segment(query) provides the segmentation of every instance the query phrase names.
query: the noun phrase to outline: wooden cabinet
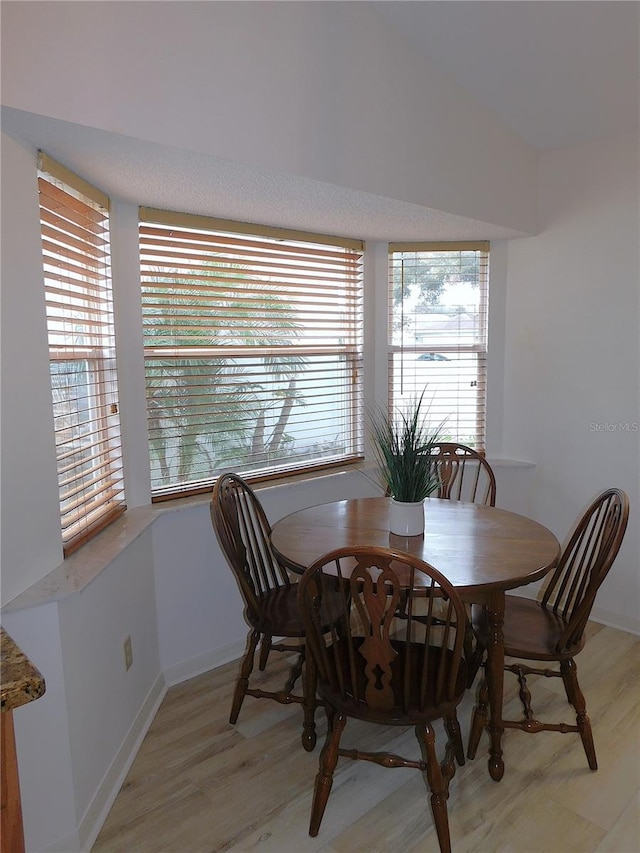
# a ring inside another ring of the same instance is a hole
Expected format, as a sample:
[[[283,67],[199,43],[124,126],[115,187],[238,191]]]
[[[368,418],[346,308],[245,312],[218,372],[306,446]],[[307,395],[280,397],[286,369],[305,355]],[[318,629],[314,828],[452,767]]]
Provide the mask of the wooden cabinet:
[[[1,726],[1,777],[0,781],[1,789],[0,845],[2,853],[24,853],[24,837],[16,751],[13,722],[13,710],[8,710],[0,714]]]
[[[13,711],[17,708],[40,697],[45,691],[45,681],[41,674],[5,631],[0,627],[1,683],[0,784],[1,805],[0,818],[0,853],[24,853],[24,837],[17,757],[14,730]]]

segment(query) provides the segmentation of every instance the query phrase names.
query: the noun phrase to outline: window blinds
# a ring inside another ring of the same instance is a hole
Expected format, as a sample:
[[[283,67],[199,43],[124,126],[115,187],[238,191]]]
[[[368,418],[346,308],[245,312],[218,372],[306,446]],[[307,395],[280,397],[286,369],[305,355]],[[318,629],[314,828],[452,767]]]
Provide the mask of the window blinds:
[[[154,499],[206,490],[221,471],[231,470],[251,478],[264,478],[353,461],[362,455],[361,378],[362,342],[362,242],[141,208],[140,239],[142,301],[149,440]]]
[[[110,264],[109,205],[106,197],[42,153],[39,157],[39,190],[45,293],[50,357],[50,367],[62,532],[65,554],[69,553],[121,514],[125,510],[122,473],[122,462],[115,354],[115,344]]]
[[[488,242],[462,243],[391,243],[389,247],[389,395],[391,411],[403,409],[408,400],[418,398],[424,390],[425,403],[429,404],[429,419],[433,427],[442,424],[443,440],[457,441],[483,451],[485,442],[486,376],[489,250]]]

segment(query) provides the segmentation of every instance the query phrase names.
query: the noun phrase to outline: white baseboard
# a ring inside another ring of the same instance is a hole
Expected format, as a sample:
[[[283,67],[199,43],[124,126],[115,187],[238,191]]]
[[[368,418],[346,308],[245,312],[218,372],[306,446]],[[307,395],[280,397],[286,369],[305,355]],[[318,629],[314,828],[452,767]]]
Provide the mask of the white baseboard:
[[[83,853],[83,849],[80,843],[78,833],[76,833],[66,838],[61,839],[42,848],[41,853]]]
[[[123,742],[113,760],[80,823],[76,834],[47,845],[40,853],[89,853],[117,796],[147,732],[162,702],[169,687],[241,657],[245,650],[245,640],[232,643],[168,668],[165,672],[159,675],[145,699]]]
[[[165,681],[169,687],[177,684],[234,660],[242,657],[246,647],[246,640],[230,643],[220,648],[212,650],[180,663],[166,668],[164,672]]]
[[[167,687],[164,676],[160,674],[147,695],[123,742],[113,760],[80,823],[78,829],[78,835],[80,842],[80,851],[90,851],[115,800],[138,751],[167,691]],[[47,848],[46,853],[55,853],[63,848]],[[71,849],[67,846],[66,853]]]
[[[594,604],[590,617],[591,620],[597,622],[606,626],[621,630],[640,636],[640,618],[629,617],[598,607]]]

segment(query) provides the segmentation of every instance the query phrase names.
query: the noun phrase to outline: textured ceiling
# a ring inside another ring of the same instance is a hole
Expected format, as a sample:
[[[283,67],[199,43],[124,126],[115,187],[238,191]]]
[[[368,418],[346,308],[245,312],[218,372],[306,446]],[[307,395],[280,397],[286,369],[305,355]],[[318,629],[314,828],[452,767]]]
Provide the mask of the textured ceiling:
[[[544,2],[527,0],[420,2],[362,0],[412,45],[465,89],[499,121],[538,149],[577,144],[638,128],[639,80],[639,2],[594,1]],[[132,203],[250,221],[259,209],[261,222],[375,240],[499,239],[521,236],[520,232],[383,197],[298,177],[286,176],[188,151],[164,146],[3,107],[2,126],[7,133],[46,151],[112,196]]]
[[[2,128],[9,135],[38,147],[46,147],[47,154],[67,165],[113,198],[148,206],[253,222],[256,210],[260,210],[260,222],[274,226],[295,227],[320,233],[337,234],[368,240],[439,240],[506,239],[524,235],[518,231],[379,196],[309,179],[279,174],[198,153],[147,142],[5,107],[2,111]]]

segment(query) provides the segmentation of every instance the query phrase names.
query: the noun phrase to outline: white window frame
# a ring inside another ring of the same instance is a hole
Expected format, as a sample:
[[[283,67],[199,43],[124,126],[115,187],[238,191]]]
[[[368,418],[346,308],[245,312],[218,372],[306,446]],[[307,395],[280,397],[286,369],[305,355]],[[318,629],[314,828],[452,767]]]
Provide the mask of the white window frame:
[[[65,557],[118,518],[125,510],[112,289],[108,197],[41,151],[38,157],[44,283],[51,372],[51,382],[63,549]],[[65,389],[55,378],[64,375]]]
[[[141,284],[150,453],[153,501],[209,491],[218,474],[230,469],[253,481],[277,478],[358,462],[363,458],[362,375],[363,309],[363,241],[166,211],[140,208]],[[298,389],[287,414],[277,400],[287,399],[287,379],[269,373],[264,365],[293,364],[297,358],[302,366],[291,371]],[[254,405],[249,394],[243,411],[226,407],[229,396],[244,386],[253,370]],[[174,384],[174,396],[183,395],[180,407],[172,406],[171,394],[158,397],[158,374],[165,370],[159,386]],[[224,450],[236,440],[238,448],[252,435],[250,456]],[[270,441],[285,419],[287,447]],[[197,445],[196,451],[180,446],[179,424],[182,419],[182,434]],[[257,412],[272,409],[263,425],[253,422]],[[208,373],[216,376],[216,388],[208,388]],[[192,463],[189,471],[182,461],[191,454]],[[256,441],[263,426],[265,440]],[[319,438],[306,439],[305,432]]]
[[[467,445],[482,453],[486,447],[486,404],[488,337],[489,264],[490,244],[486,241],[389,243],[388,308],[388,394],[390,414],[402,410],[410,399],[415,400],[423,393],[431,426],[441,426],[442,439]],[[435,265],[429,271],[434,289],[433,313],[417,298],[425,275],[420,263]],[[456,288],[467,293],[468,304],[451,305],[451,315],[444,317],[445,307],[439,302],[445,292],[455,292]]]

